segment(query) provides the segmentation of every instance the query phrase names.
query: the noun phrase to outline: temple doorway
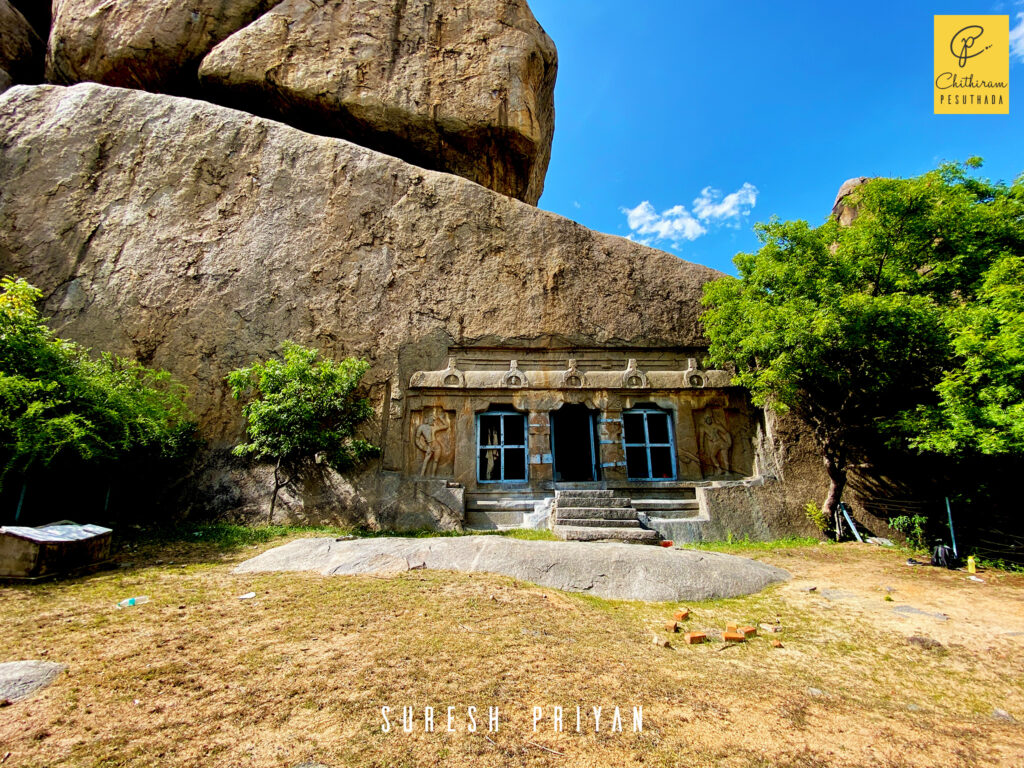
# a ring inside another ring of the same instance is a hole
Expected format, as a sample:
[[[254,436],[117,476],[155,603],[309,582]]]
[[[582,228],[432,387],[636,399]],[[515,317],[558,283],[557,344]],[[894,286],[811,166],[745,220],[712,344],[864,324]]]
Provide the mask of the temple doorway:
[[[553,466],[553,475],[555,482],[584,482],[600,480],[597,437],[597,412],[581,404],[566,404],[556,411],[551,412],[551,431]]]

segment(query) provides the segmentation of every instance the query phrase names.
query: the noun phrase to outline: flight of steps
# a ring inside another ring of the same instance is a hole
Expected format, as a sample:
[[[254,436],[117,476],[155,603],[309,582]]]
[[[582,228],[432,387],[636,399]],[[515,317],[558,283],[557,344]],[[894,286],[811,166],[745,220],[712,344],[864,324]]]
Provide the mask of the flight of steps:
[[[567,490],[555,492],[553,533],[564,540],[590,541],[607,539],[648,543],[656,543],[660,538],[657,532],[643,527],[639,519],[638,512],[629,498],[616,497],[614,490]]]

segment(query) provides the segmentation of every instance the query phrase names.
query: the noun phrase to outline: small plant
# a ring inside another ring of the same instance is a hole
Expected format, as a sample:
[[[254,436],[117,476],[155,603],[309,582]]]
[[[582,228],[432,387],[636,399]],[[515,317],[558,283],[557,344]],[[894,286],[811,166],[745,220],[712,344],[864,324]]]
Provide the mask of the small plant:
[[[270,517],[272,521],[278,493],[301,470],[314,464],[324,463],[340,472],[352,469],[366,459],[380,453],[376,447],[356,436],[357,427],[373,413],[369,400],[357,392],[360,379],[369,367],[369,362],[349,357],[339,362],[317,359],[318,352],[286,340],[283,345],[283,359],[258,362],[228,374],[227,381],[235,399],[249,399],[243,408],[249,442],[235,446],[233,454],[274,462],[274,485],[270,505]]]
[[[804,508],[806,516],[822,534],[828,533],[829,525],[829,521],[828,516],[818,505],[813,502],[808,502]]]
[[[890,519],[889,523],[891,527],[904,534],[911,545],[917,549],[921,549],[925,548],[925,525],[927,521],[927,517],[920,515],[902,515]]]

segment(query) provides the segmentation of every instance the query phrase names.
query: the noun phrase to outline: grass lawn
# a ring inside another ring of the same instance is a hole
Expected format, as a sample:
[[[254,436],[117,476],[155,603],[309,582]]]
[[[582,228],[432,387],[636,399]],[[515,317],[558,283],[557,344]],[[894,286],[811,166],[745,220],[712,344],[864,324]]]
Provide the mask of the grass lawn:
[[[120,550],[116,568],[69,581],[0,587],[0,660],[45,659],[66,663],[70,671],[49,688],[0,710],[0,762],[9,766],[294,766],[309,760],[332,767],[409,766],[851,766],[1021,766],[1024,753],[1024,575],[988,570],[974,583],[964,573],[904,565],[908,553],[855,544],[825,545],[794,541],[739,552],[790,570],[794,580],[746,598],[692,603],[684,629],[707,630],[713,642],[689,647],[662,627],[678,605],[610,601],[533,586],[503,576],[418,570],[387,577],[324,577],[311,573],[233,575],[234,564],[297,536],[325,535],[324,530],[209,528],[134,541]],[[729,647],[716,638],[727,623],[778,623],[783,631]],[[415,732],[401,732],[402,706],[416,707]],[[148,604],[117,610],[118,599],[148,594]],[[435,706],[435,733],[423,733],[424,706]],[[499,707],[499,731],[486,731],[487,707]],[[563,707],[566,731],[554,732],[551,717],[555,706]],[[632,732],[633,706],[643,706],[643,731]],[[392,732],[382,733],[381,706],[391,706]],[[468,706],[477,706],[478,732],[468,732]],[[615,706],[623,713],[623,732],[610,731]],[[454,732],[447,732],[447,706],[455,707]],[[654,646],[653,634],[671,639],[671,649]],[[594,706],[602,707],[601,730],[594,732]],[[581,706],[583,733],[575,733],[576,707]],[[545,715],[533,731],[534,706]],[[993,715],[996,709],[1008,712],[1017,722]]]

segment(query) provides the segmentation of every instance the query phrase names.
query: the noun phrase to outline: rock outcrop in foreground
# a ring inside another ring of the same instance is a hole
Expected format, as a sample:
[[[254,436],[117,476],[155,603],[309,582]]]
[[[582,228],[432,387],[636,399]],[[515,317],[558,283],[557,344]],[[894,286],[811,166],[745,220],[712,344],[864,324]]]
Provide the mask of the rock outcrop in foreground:
[[[523,0],[482,0],[468,4],[449,0],[405,0],[396,4],[371,0],[201,0],[187,4],[162,0],[115,3],[104,0],[57,0],[47,60],[47,80],[69,84],[86,81],[201,98],[273,118],[318,134],[341,137],[430,169],[457,174],[499,192],[535,204],[542,192],[554,128],[553,93],[557,67],[556,49]]]
[[[720,553],[661,549],[624,544],[536,541],[525,541],[496,536],[470,536],[442,539],[406,538],[362,539],[338,542],[333,539],[300,539],[263,553],[237,566],[233,573],[246,574],[274,571],[316,571],[326,575],[398,573],[421,568],[467,572],[492,572],[558,589],[589,594],[608,599],[638,600],[655,602],[720,599],[754,593],[790,577],[786,571],[764,563]]]

